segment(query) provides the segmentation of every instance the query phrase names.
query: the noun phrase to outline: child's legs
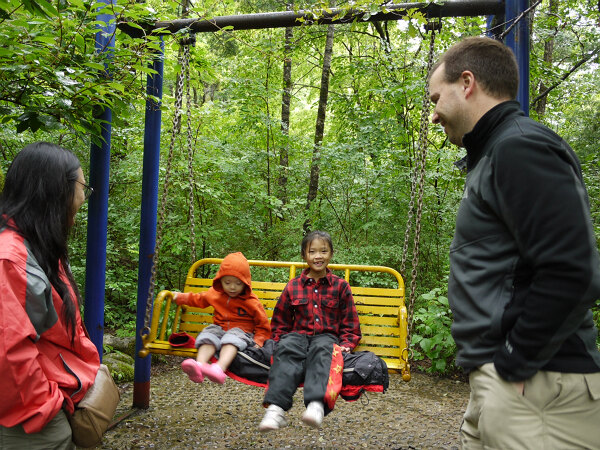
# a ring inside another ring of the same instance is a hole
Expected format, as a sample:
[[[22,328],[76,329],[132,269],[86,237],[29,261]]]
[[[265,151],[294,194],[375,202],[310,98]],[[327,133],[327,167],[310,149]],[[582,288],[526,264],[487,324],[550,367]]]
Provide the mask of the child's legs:
[[[221,349],[217,363],[222,370],[226,371],[235,358],[238,352],[238,348],[232,344],[224,344]]]
[[[308,340],[307,336],[296,333],[290,333],[281,337],[276,348],[273,359],[273,363],[270,369],[267,390],[263,402],[265,405],[272,404],[276,405],[287,411],[291,408],[295,391],[304,378],[305,364],[308,348]]]
[[[306,360],[306,372],[304,382],[304,401],[306,406],[312,401],[325,402],[325,395],[327,390],[331,368],[332,359],[333,345],[338,343],[338,338],[331,334],[323,334],[309,337],[309,343],[308,352]]]
[[[196,361],[200,363],[207,363],[217,351],[221,350],[221,338],[225,335],[225,331],[220,326],[212,324],[203,329],[196,339],[195,345],[198,350]]]
[[[198,352],[195,360],[199,363],[208,363],[213,356],[216,352],[215,346],[211,344],[203,344],[198,348]]]
[[[239,328],[234,328],[227,331],[221,339],[221,349],[219,353],[219,358],[217,363],[223,371],[227,370],[230,365],[239,351],[243,351],[249,346],[255,344],[251,333],[248,333]]]

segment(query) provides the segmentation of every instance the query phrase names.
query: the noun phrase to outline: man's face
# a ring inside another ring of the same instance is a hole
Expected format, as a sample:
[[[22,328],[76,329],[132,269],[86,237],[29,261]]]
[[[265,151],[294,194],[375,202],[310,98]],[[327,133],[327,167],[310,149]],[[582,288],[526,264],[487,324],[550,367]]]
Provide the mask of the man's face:
[[[441,124],[450,142],[458,146],[462,146],[462,139],[465,133],[472,131],[468,125],[468,119],[462,78],[451,84],[444,80],[444,64],[441,64],[430,77],[429,85],[430,99],[435,105],[434,111],[432,117],[433,124]]]

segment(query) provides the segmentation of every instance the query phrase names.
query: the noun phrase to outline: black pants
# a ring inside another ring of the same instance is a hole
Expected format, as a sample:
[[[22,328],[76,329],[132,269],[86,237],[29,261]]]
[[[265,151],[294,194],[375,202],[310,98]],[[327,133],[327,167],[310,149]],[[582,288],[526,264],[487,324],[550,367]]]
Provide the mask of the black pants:
[[[338,338],[331,334],[313,335],[309,336],[297,333],[290,333],[281,337],[278,343],[270,370],[267,389],[264,399],[264,405],[273,404],[279,406],[286,411],[292,407],[294,393],[300,384],[304,382],[304,402],[306,406],[313,401],[324,402],[330,374],[332,359],[333,345],[338,343]]]

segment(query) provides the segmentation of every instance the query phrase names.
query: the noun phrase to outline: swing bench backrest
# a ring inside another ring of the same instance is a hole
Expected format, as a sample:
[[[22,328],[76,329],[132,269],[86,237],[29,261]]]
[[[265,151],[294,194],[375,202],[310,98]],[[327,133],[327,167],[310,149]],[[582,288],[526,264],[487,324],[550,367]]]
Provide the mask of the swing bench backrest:
[[[329,268],[336,274],[350,283],[361,325],[362,338],[356,351],[368,350],[384,359],[390,372],[401,372],[405,381],[410,379],[407,342],[408,327],[407,312],[404,301],[404,283],[400,274],[390,267],[335,264],[329,264]],[[171,291],[160,291],[154,302],[150,332],[143,337],[143,346],[139,353],[142,357],[150,353],[195,357],[196,348],[171,347],[168,340],[171,333],[185,332],[195,337],[204,328],[213,322],[212,307],[203,309],[186,306],[179,307],[172,301],[173,295]],[[270,320],[278,298],[289,280],[297,276],[308,265],[298,262],[289,262],[248,260],[252,274],[252,289],[261,301]],[[202,292],[212,287],[212,279],[223,259],[207,258],[195,262],[189,269],[183,292]]]

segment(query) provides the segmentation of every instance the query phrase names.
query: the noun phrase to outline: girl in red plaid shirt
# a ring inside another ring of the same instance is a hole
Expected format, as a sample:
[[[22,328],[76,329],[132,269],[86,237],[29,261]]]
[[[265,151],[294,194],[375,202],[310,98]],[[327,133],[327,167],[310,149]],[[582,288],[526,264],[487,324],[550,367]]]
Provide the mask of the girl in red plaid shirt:
[[[304,383],[304,400],[306,410],[302,417],[304,423],[315,428],[319,428],[325,415],[331,411],[341,387],[341,372],[343,368],[342,352],[349,352],[355,348],[361,339],[361,334],[358,316],[349,284],[343,279],[333,274],[327,267],[333,255],[333,244],[329,234],[322,231],[313,231],[305,236],[301,244],[301,255],[309,267],[287,284],[278,301],[271,320],[272,337],[277,343],[263,404],[268,408],[259,426],[260,431],[276,430],[286,425],[285,411],[291,409],[293,396],[299,384]]]

